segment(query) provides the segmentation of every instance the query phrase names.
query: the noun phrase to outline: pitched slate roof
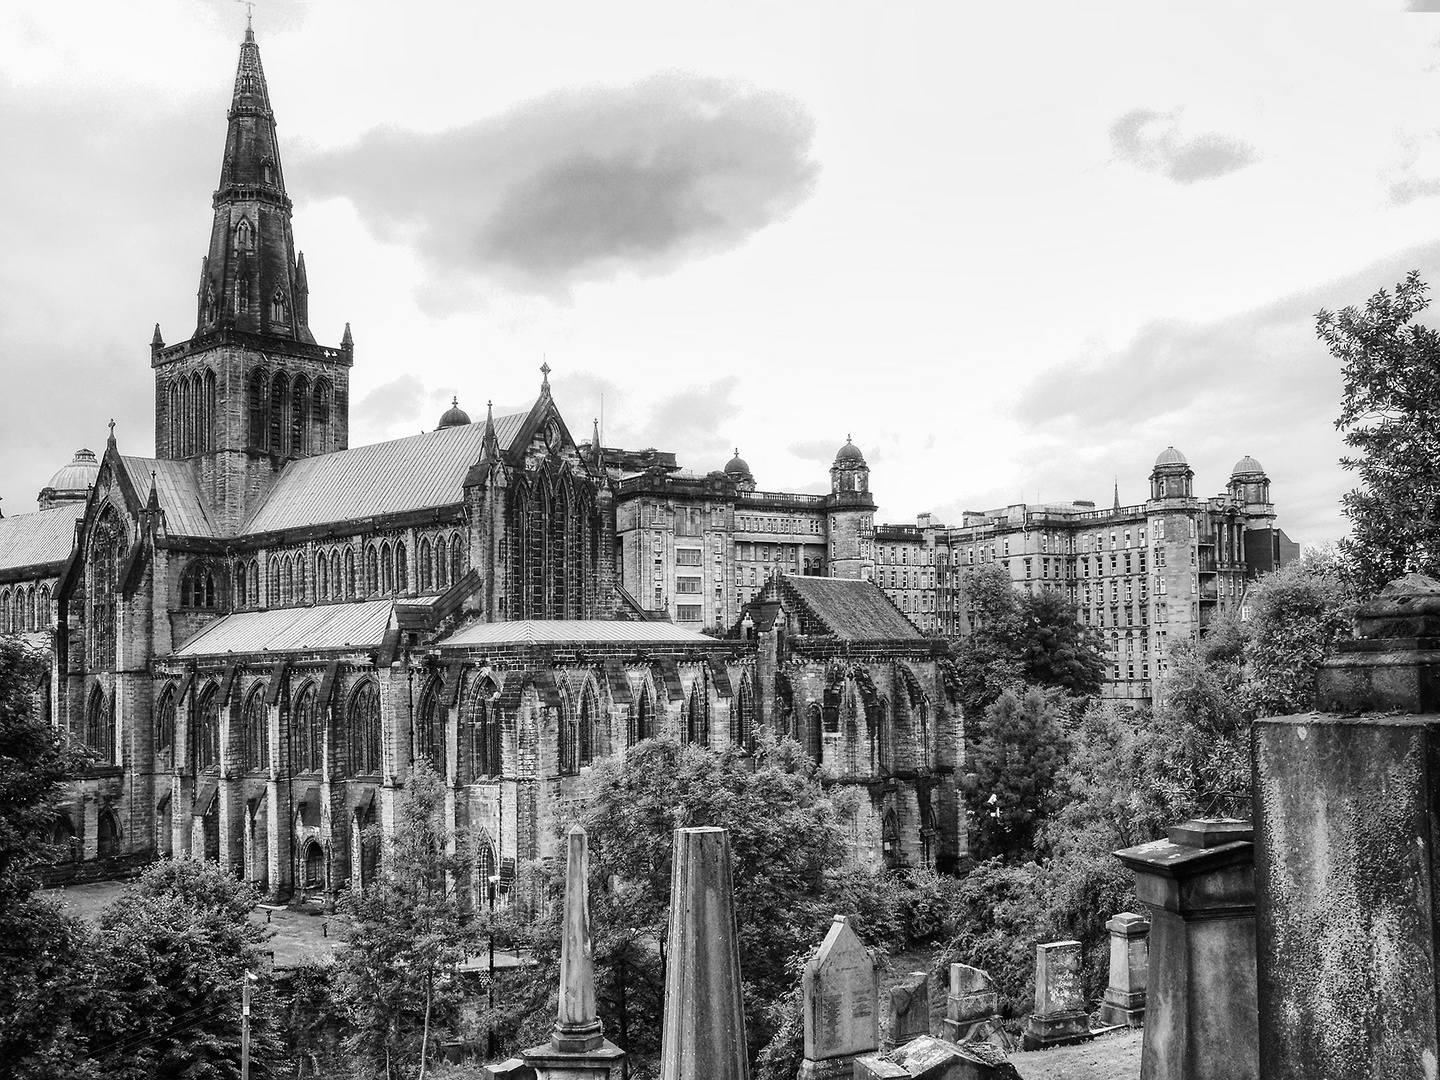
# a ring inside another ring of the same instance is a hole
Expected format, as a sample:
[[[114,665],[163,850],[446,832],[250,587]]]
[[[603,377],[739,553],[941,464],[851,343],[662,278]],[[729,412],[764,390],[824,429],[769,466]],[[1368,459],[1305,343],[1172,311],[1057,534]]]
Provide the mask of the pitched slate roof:
[[[213,537],[216,533],[206,508],[206,502],[201,492],[198,460],[174,460],[121,456],[119,460],[137,497],[142,503],[148,498],[153,482],[164,517],[166,531],[176,536]]]
[[[245,535],[458,504],[463,499],[463,480],[479,457],[486,424],[479,422],[295,461],[287,465],[266,497],[254,508],[240,529]],[[529,413],[494,417],[496,435],[502,450],[507,448]]]
[[[84,513],[84,503],[68,503],[45,510],[0,519],[0,570],[10,569],[61,562],[70,556],[75,533],[75,523]]]
[[[380,645],[391,620],[393,600],[382,600],[236,613],[222,617],[209,624],[174,652],[175,657],[215,656],[230,653],[247,653],[371,648]]]
[[[871,582],[861,580],[806,576],[783,575],[775,579],[783,602],[798,601],[801,609],[802,625],[807,624],[806,633],[823,633],[850,640],[920,638],[920,632],[896,607],[880,588]]]
[[[528,644],[556,642],[715,644],[717,639],[663,622],[588,620],[519,620],[506,622],[472,624],[437,642],[438,646]]]

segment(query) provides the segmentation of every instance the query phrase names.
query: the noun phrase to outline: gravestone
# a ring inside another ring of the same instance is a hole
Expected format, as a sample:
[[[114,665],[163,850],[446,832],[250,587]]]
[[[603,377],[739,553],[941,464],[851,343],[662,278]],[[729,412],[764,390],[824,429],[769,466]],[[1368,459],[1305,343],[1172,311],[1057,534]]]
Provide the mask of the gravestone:
[[[749,1056],[746,1041],[728,833],[722,828],[704,827],[675,830],[660,1073],[661,1080],[749,1080]]]
[[[855,933],[848,917],[836,915],[817,954],[806,965],[803,979],[804,1057],[799,1074],[800,1080],[817,1080],[834,1077],[850,1077],[856,1055],[874,1052],[878,1047],[878,972],[874,957]]]
[[[1092,1038],[1083,991],[1081,968],[1081,944],[1072,940],[1040,944],[1036,946],[1036,978],[1035,1011],[1027,1020],[1023,1036],[1024,1049],[1031,1050],[1075,1043]]]
[[[959,963],[952,963],[950,969],[950,984],[947,996],[946,1015],[941,1022],[941,1036],[949,1041],[957,1044],[984,1041],[1000,1028],[999,992],[987,971]]]
[[[855,1059],[853,1077],[857,1080],[1020,1080],[1019,1073],[999,1048],[987,1043],[974,1043],[960,1046],[929,1036],[921,1036],[884,1054],[864,1055]]]
[[[1169,828],[1167,838],[1114,853],[1135,875],[1137,898],[1150,907],[1148,984],[1141,1073],[1145,1080],[1255,1080],[1260,1075],[1256,994],[1255,862],[1250,823],[1227,819],[1199,819]]]
[[[911,973],[889,990],[889,1046],[893,1048],[903,1045],[915,1037],[930,1034],[930,985],[928,972],[920,971]]]
[[[1142,916],[1122,911],[1107,922],[1111,943],[1109,978],[1101,1008],[1101,1020],[1105,1025],[1138,1027],[1142,1025],[1145,1011],[1148,958],[1149,921]]]

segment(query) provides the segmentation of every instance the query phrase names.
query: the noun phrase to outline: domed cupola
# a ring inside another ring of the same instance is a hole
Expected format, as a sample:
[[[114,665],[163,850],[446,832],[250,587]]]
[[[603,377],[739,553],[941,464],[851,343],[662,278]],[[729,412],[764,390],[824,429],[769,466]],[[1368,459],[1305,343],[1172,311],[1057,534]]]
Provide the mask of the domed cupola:
[[[458,407],[458,396],[452,399],[452,407],[444,413],[440,419],[437,430],[441,430],[454,427],[468,425],[472,422],[467,413]]]
[[[49,482],[40,492],[38,498],[40,510],[67,503],[82,502],[86,499],[98,476],[99,466],[96,455],[87,448],[76,451],[72,460],[53,475]]]
[[[756,482],[748,464],[739,454],[737,447],[734,456],[724,467],[724,474],[742,490],[753,491],[756,487]]]
[[[1260,463],[1247,454],[1237,462],[1232,470],[1228,489],[1231,496],[1251,518],[1275,518],[1275,512],[1270,496],[1269,479]]]
[[[1193,498],[1193,472],[1183,454],[1173,446],[1168,446],[1157,457],[1150,478],[1152,500],[1180,499]]]
[[[847,433],[847,442],[838,450],[830,471],[832,480],[832,494],[852,493],[868,495],[869,468],[862,453]]]

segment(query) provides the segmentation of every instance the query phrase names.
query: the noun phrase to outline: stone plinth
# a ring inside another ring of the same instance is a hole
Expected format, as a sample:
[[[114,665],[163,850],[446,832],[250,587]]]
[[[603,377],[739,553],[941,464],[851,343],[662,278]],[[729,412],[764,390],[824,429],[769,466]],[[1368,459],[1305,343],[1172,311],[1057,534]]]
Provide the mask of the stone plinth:
[[[930,1034],[930,985],[928,972],[920,971],[910,973],[899,983],[891,988],[889,994],[889,1047],[894,1048],[900,1046],[919,1036]]]
[[[1118,851],[1115,855],[1136,874],[1136,896],[1151,909],[1147,1000],[1141,1074],[1143,1080],[1258,1080],[1258,1031],[1256,998],[1254,849],[1248,822],[1200,820],[1171,828],[1169,838]]]
[[[1142,1026],[1144,1018],[1147,982],[1149,921],[1142,916],[1128,912],[1121,912],[1106,923],[1110,936],[1109,984],[1105,992],[1100,1014],[1102,1023],[1110,1025]]]
[[[803,977],[804,1057],[799,1073],[800,1080],[815,1080],[832,1077],[850,1077],[855,1056],[878,1049],[878,973],[874,958],[855,933],[848,917],[836,915],[816,956],[807,963]]]
[[[987,971],[959,963],[951,963],[950,984],[947,996],[946,1015],[941,1022],[941,1035],[950,1042],[959,1044],[986,1039],[1000,1021],[999,993]]]
[[[864,1055],[855,1059],[853,1075],[856,1080],[899,1080],[903,1078],[922,1078],[926,1080],[1020,1080],[1019,1074],[1000,1049],[989,1044],[979,1043],[960,1046],[929,1036],[921,1036],[885,1054]]]
[[[1342,717],[1311,714],[1257,721],[1253,727],[1261,1071],[1268,1080],[1308,1077],[1348,1080],[1364,1077],[1434,1077],[1440,1055],[1437,960],[1440,866],[1440,714]]]
[[[482,1073],[486,1080],[536,1080],[536,1071],[519,1058],[512,1058],[500,1063],[482,1067]]]
[[[1322,664],[1316,675],[1317,706],[1323,711],[1340,714],[1365,712],[1440,713],[1440,582],[1416,573],[1389,583],[1376,598],[1358,607],[1355,618],[1356,640],[1339,642],[1336,655]]]
[[[664,1080],[749,1080],[738,946],[735,926],[730,854],[727,831],[719,828],[683,828],[675,831],[660,1076]]]
[[[1081,946],[1078,941],[1062,941],[1036,945],[1036,979],[1035,1010],[1027,1019],[1022,1040],[1023,1049],[1031,1050],[1076,1043],[1092,1038],[1083,992]]]

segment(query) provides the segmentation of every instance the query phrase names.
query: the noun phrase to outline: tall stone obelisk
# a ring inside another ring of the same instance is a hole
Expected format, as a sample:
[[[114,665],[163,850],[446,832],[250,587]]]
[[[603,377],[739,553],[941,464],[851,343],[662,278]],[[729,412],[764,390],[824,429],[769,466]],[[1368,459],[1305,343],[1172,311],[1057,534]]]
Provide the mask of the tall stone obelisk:
[[[735,921],[728,833],[723,828],[678,828],[675,833],[662,1043],[661,1080],[748,1080],[749,1075],[738,946]]]
[[[606,1080],[625,1053],[603,1037],[602,1027],[596,1011],[592,947],[588,906],[588,836],[577,824],[568,832],[564,920],[556,1023],[549,1042],[522,1052],[523,1063],[534,1069],[539,1080]]]

